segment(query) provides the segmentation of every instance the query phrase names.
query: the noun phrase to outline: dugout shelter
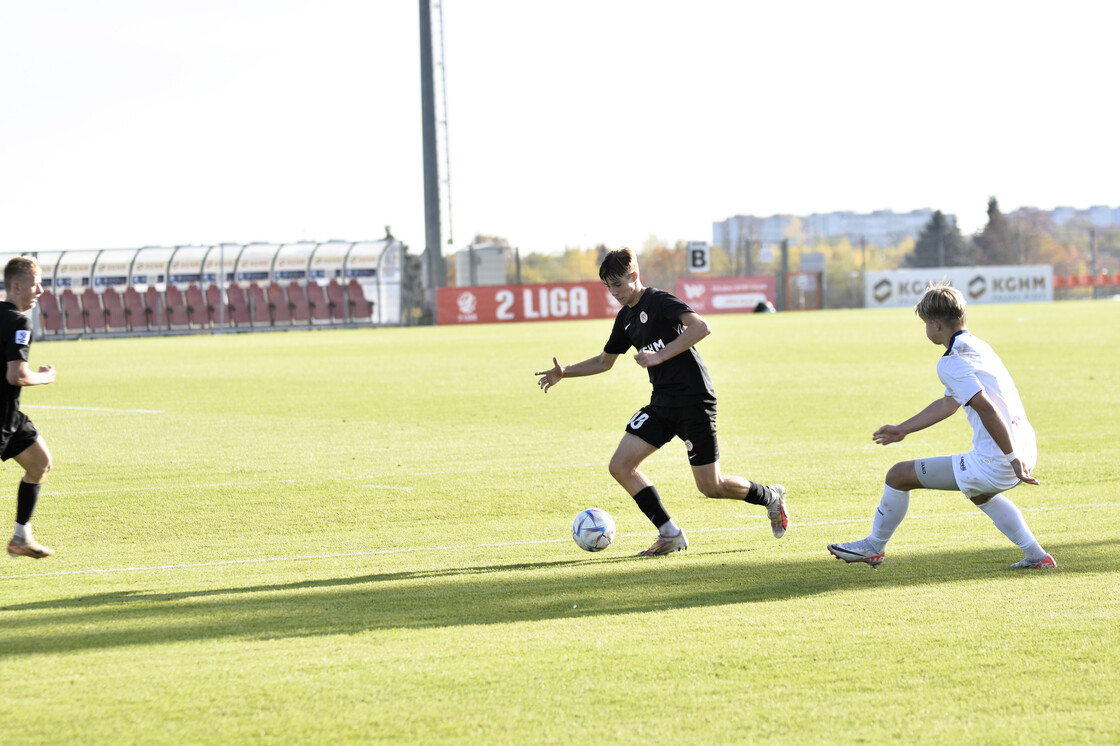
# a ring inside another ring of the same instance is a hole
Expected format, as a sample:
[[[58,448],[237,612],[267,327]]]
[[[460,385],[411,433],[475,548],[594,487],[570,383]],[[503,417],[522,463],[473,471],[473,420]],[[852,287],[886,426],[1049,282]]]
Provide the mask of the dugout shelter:
[[[400,325],[402,321],[402,288],[405,247],[399,240],[390,238],[374,241],[347,241],[229,244],[121,249],[28,252],[39,264],[45,291],[34,314],[38,339],[90,335],[127,335],[233,331],[256,331],[314,327]],[[18,254],[0,255],[4,263]]]

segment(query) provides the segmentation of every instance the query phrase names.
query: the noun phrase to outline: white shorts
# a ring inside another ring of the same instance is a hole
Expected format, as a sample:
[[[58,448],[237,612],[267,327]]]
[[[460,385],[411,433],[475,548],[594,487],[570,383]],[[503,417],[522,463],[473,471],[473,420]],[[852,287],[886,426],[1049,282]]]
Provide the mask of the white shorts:
[[[954,485],[949,484],[950,476],[959,491],[969,498],[984,495],[994,495],[1013,488],[1021,483],[1011,465],[1003,459],[980,456],[974,451],[960,454],[915,460],[915,471],[921,484],[930,489],[954,489]]]

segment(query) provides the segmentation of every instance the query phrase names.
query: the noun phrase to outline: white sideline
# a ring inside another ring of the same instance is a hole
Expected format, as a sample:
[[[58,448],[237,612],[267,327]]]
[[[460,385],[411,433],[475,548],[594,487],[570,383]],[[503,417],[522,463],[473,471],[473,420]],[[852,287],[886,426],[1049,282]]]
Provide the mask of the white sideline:
[[[21,407],[57,410],[76,410],[98,412],[132,413],[145,414],[164,414],[163,410],[133,409],[124,409],[93,407],[75,406],[47,405],[29,403],[22,403]]]
[[[569,542],[569,537],[511,542],[416,547],[323,554],[239,559],[207,562],[109,568],[102,568],[22,574],[0,577],[0,581],[42,577],[153,571],[200,568],[222,566],[303,561],[429,552],[445,552],[455,550],[468,550],[488,548],[526,546]],[[1118,507],[1119,503],[1097,503],[1093,504],[1050,506],[1022,508],[1023,512],[1036,512]],[[870,522],[869,515],[862,518],[790,523],[791,527],[802,528]],[[933,514],[919,514],[908,516],[908,520],[951,518],[977,518],[984,515],[978,511]],[[721,533],[742,531],[769,530],[769,525],[720,528],[689,529],[689,534]],[[623,534],[619,536],[645,536],[645,534]],[[744,515],[735,517],[759,517],[756,513],[749,516]]]

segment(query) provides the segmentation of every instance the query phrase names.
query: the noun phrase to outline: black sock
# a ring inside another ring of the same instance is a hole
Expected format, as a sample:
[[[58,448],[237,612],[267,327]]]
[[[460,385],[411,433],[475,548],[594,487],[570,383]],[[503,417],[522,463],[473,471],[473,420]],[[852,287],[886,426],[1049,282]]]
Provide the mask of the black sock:
[[[23,524],[27,524],[30,520],[34,511],[39,495],[41,485],[34,483],[28,483],[21,480],[19,486],[17,496],[17,504],[16,523]]]
[[[768,506],[772,500],[771,491],[766,487],[758,483],[751,481],[749,490],[744,500],[748,503],[757,505]]]
[[[633,496],[633,498],[642,512],[646,515],[656,528],[659,528],[671,519],[670,517],[662,504],[657,488],[651,485]]]

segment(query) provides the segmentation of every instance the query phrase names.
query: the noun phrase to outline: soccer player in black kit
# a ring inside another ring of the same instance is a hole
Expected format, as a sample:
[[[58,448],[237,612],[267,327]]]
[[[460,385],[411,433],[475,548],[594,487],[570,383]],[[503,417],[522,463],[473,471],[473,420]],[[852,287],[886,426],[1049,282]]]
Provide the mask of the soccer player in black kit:
[[[6,549],[10,557],[44,558],[54,554],[53,550],[39,543],[33,538],[30,521],[38,499],[40,487],[51,467],[51,455],[43,439],[32,422],[19,410],[21,387],[53,383],[55,379],[54,367],[50,365],[41,366],[34,372],[28,364],[29,350],[32,339],[32,325],[27,313],[34,307],[43,292],[40,270],[36,262],[26,257],[15,257],[9,261],[4,270],[4,282],[7,300],[0,303],[0,339],[6,363],[6,378],[0,386],[0,460],[13,459],[26,471],[18,486],[15,532]]]
[[[640,555],[653,556],[669,554],[689,547],[684,531],[670,518],[653,483],[638,469],[643,461],[676,436],[684,442],[697,487],[706,497],[739,500],[766,507],[774,537],[783,537],[790,520],[785,506],[786,490],[781,484],[765,486],[740,477],[721,475],[716,430],[716,399],[707,368],[694,346],[712,331],[706,321],[673,294],[642,285],[636,258],[631,248],[621,248],[607,253],[598,272],[614,298],[622,305],[604,349],[598,356],[564,367],[554,357],[552,369],[537,372],[540,388],[546,392],[563,378],[595,375],[609,370],[620,355],[635,347],[634,361],[647,370],[653,389],[650,404],[637,412],[628,423],[625,434],[610,461],[610,473],[632,497],[642,511],[658,529],[658,540]]]

